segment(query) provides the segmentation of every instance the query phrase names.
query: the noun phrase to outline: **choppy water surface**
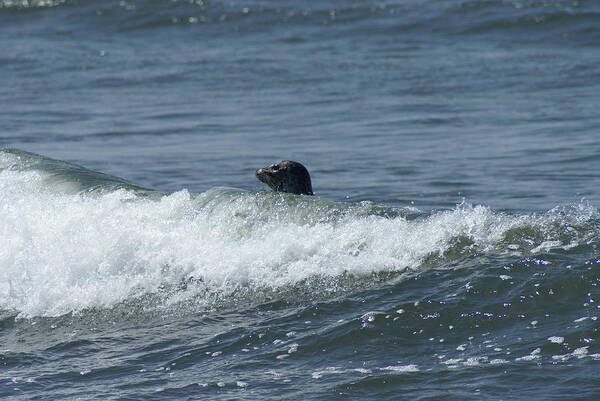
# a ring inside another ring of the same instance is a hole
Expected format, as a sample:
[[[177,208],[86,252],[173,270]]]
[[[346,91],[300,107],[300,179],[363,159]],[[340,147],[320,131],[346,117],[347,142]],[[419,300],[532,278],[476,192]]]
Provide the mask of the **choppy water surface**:
[[[421,400],[598,399],[600,370],[599,326],[600,244],[600,79],[600,6],[590,1],[330,1],[326,2],[236,1],[0,1],[0,147],[0,396],[10,399],[326,399]],[[278,159],[300,160],[311,170],[316,197],[272,193],[254,178],[254,170]]]

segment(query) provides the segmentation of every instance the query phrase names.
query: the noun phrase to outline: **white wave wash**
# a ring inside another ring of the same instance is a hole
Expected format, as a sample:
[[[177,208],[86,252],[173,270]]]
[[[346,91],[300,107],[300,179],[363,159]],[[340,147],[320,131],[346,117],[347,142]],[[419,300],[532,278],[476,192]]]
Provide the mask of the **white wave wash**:
[[[133,296],[156,292],[161,285],[180,283],[190,277],[202,280],[205,285],[218,292],[241,286],[283,288],[315,275],[335,276],[347,272],[358,275],[415,268],[429,255],[446,252],[457,237],[467,236],[480,251],[496,246],[507,230],[535,217],[514,217],[494,213],[485,207],[460,207],[422,219],[412,220],[346,213],[333,218],[317,206],[314,212],[324,214],[318,219],[305,219],[301,213],[311,213],[310,203],[293,206],[275,202],[272,195],[246,193],[224,189],[215,189],[195,197],[183,190],[156,200],[140,198],[125,189],[96,196],[50,191],[41,171],[0,170],[0,309],[18,311],[21,316],[55,316],[92,307],[110,307]],[[315,198],[305,202],[326,203]]]

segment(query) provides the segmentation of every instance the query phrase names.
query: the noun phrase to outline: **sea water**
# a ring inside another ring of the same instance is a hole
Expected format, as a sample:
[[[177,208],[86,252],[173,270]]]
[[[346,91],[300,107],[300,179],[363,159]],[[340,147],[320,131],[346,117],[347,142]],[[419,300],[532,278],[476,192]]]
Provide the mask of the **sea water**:
[[[582,1],[254,1],[0,1],[0,314],[0,396],[10,400],[291,399],[454,400],[572,399],[593,400],[600,397],[599,297],[600,273],[600,96],[600,4]],[[253,171],[280,159],[300,160],[311,172],[315,197],[273,193],[256,179]]]

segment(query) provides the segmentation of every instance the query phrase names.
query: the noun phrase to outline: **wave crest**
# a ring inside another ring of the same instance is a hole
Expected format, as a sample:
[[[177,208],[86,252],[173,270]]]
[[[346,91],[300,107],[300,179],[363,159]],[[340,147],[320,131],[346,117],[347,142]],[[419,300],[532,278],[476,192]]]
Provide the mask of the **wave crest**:
[[[396,275],[405,271],[444,266],[475,254],[529,254],[588,245],[597,241],[598,210],[590,206],[577,205],[537,215],[512,215],[495,212],[484,206],[460,205],[453,209],[425,215],[412,209],[394,209],[366,202],[355,204],[338,203],[318,198],[268,192],[255,193],[229,188],[215,188],[196,196],[184,190],[172,194],[149,196],[135,191],[136,186],[113,189],[114,178],[85,170],[88,176],[103,178],[110,189],[92,193],[79,190],[82,168],[58,161],[27,159],[19,166],[12,155],[3,154],[4,169],[0,171],[0,267],[0,309],[17,311],[24,316],[54,316],[90,308],[108,308],[128,299],[158,293],[165,288],[176,288],[163,301],[167,303],[184,298],[207,299],[215,294],[234,294],[241,288],[283,291],[314,277],[329,277],[338,280],[349,275],[368,284],[373,274],[390,273]],[[181,290],[182,283],[198,283]],[[65,191],[65,183],[72,183],[74,187]]]

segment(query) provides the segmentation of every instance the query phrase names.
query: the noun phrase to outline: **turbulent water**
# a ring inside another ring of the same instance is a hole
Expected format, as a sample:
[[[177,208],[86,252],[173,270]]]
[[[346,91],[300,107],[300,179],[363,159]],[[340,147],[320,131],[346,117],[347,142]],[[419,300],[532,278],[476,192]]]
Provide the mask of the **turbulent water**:
[[[600,4],[592,1],[341,1],[106,1],[0,0],[0,397],[13,400],[291,399],[430,400],[600,400],[600,115]],[[301,160],[311,172],[316,197],[269,192],[254,176],[254,171],[279,159]]]

